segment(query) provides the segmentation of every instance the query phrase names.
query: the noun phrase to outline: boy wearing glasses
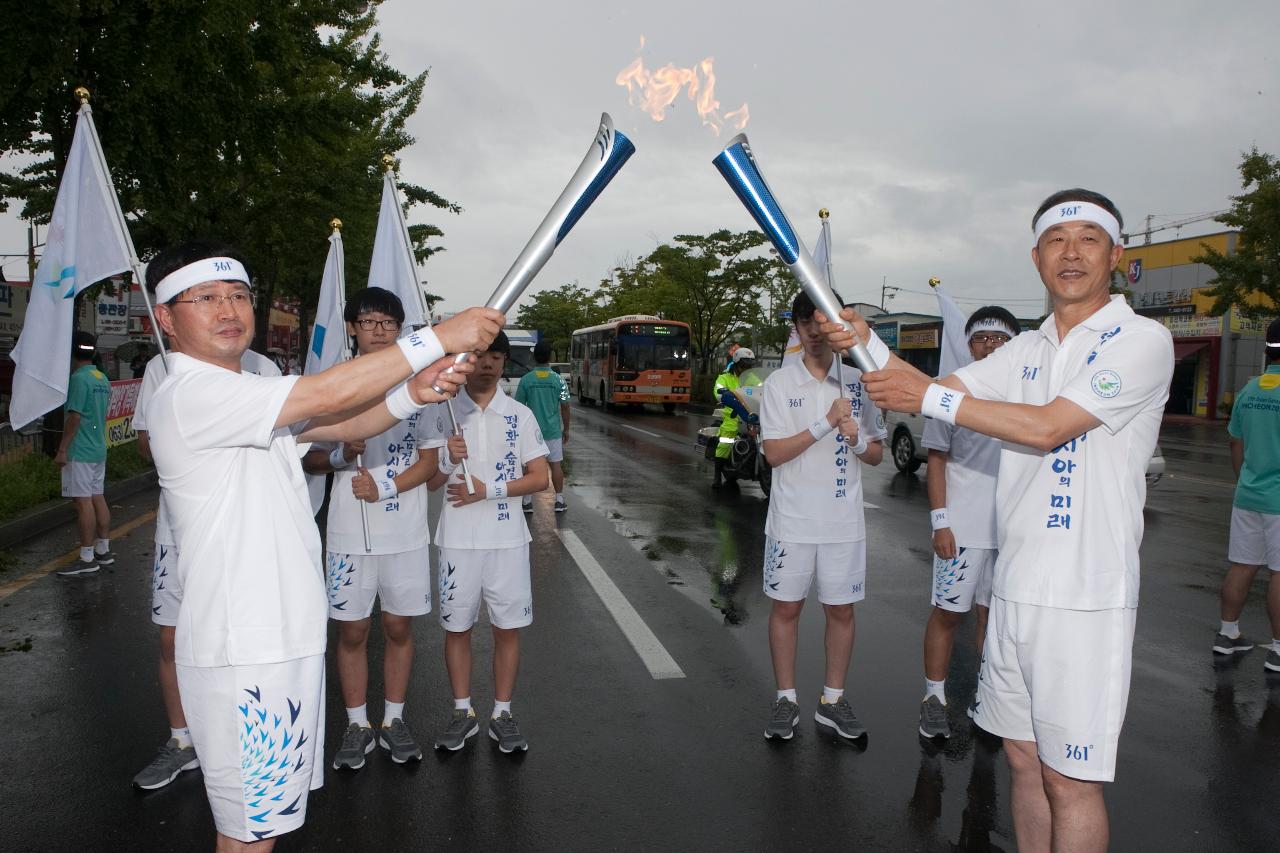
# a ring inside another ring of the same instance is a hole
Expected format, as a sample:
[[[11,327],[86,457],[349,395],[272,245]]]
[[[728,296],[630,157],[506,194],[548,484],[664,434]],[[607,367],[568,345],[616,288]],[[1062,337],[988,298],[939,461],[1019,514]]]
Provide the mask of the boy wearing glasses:
[[[926,738],[950,737],[945,687],[956,631],[963,618],[976,605],[976,647],[982,648],[991,598],[992,578],[997,550],[995,493],[1002,443],[997,439],[932,418],[925,425],[922,443],[928,450],[927,481],[934,556],[933,569],[932,609],[924,636],[925,695],[920,708],[919,733]],[[966,323],[965,332],[972,361],[981,361],[1018,334],[1019,324],[1010,312],[996,305],[977,309]]]
[[[326,582],[330,618],[338,623],[337,667],[347,720],[342,740],[332,762],[333,768],[359,770],[376,744],[386,749],[394,762],[420,761],[423,755],[405,720],[404,708],[414,655],[413,618],[431,612],[427,493],[421,486],[436,472],[435,464],[420,456],[419,420],[425,413],[417,412],[366,441],[314,445],[304,458],[303,467],[310,474],[334,473],[326,526]],[[396,345],[404,318],[403,304],[393,292],[371,286],[350,296],[343,310],[347,333],[354,339],[357,359]],[[369,721],[366,700],[368,680],[368,644],[375,598],[379,601],[385,645],[383,662],[384,714],[376,734]],[[368,519],[369,535],[366,544],[361,507]]]
[[[251,278],[244,259],[228,247],[189,242],[164,251],[148,264],[146,287],[155,295],[157,322],[178,350],[169,359],[169,375],[152,400],[147,413],[151,448],[180,553],[183,594],[176,627],[175,656],[183,707],[202,768],[220,850],[271,851],[277,836],[301,826],[310,790],[322,785],[324,662],[328,610],[319,540],[299,459],[311,441],[350,442],[379,434],[457,389],[472,366],[444,356],[445,351],[468,352],[484,346],[500,328],[504,315],[488,309],[469,309],[439,326],[398,339],[396,345],[309,376],[269,378],[242,373],[239,362],[255,333]]]

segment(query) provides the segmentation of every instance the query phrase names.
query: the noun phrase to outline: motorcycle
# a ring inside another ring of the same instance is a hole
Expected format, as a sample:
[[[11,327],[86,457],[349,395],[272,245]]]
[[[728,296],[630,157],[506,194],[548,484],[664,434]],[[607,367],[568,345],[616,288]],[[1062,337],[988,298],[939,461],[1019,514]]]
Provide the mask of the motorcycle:
[[[770,495],[772,480],[772,470],[760,447],[759,409],[763,394],[763,380],[773,369],[753,368],[744,372],[740,378],[738,398],[747,414],[745,418],[740,417],[738,434],[722,469],[723,476],[729,481],[750,480],[758,482],[766,498]],[[709,460],[715,459],[715,450],[719,442],[719,427],[713,425],[699,430],[699,443],[705,444],[705,457]]]

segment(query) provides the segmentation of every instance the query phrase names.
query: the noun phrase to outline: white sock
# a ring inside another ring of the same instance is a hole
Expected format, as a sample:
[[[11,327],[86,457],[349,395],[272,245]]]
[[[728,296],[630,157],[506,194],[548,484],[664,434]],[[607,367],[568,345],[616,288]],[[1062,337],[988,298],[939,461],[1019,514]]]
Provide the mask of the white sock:
[[[795,688],[789,689],[781,689],[777,690],[776,699],[786,698],[793,703],[797,701],[797,696]]]
[[[1273,650],[1280,654],[1280,638],[1273,638],[1272,643],[1272,650]]]
[[[363,728],[368,728],[370,725],[367,715],[367,705],[363,704],[353,708],[346,708],[348,720],[348,726],[354,722]]]
[[[455,699],[455,710],[471,710],[472,708],[470,696],[460,699]]]
[[[556,492],[555,495],[555,499],[558,501],[562,501],[564,500],[564,496],[562,492]]]
[[[389,726],[392,721],[396,719],[403,719],[403,711],[405,703],[403,702],[396,703],[389,700],[384,700],[384,715],[382,721],[383,726]]]
[[[842,696],[844,691],[843,688],[834,688],[824,685],[822,699],[827,704],[835,704]]]
[[[945,679],[936,681],[925,678],[926,690],[925,698],[926,700],[931,696],[936,696],[943,705],[946,705],[945,686]]]
[[[86,547],[81,547],[79,553],[79,557],[82,562],[92,562],[94,558],[94,549],[91,545]]]
[[[511,713],[511,701],[495,701],[492,718],[496,719],[505,711],[509,716]]]
[[[178,741],[179,747],[185,748],[193,746],[189,727],[179,728],[171,728],[171,738]]]
[[[1221,623],[1220,633],[1231,639],[1237,639],[1240,635],[1239,621],[1230,622],[1223,620]]]
[[[99,538],[96,542],[95,549],[94,549],[97,554],[106,554],[109,550],[109,540],[105,538]]]

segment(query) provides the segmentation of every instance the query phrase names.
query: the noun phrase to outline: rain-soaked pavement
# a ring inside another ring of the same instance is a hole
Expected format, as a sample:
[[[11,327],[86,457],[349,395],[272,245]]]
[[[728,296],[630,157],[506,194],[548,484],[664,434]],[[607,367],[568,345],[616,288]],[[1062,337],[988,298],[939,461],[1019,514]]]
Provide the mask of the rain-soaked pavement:
[[[760,737],[773,692],[766,634],[768,603],[760,590],[765,500],[753,483],[736,494],[709,491],[710,467],[692,445],[700,416],[634,412],[608,414],[576,407],[569,452],[570,512],[555,516],[544,494],[531,521],[536,622],[527,630],[515,710],[532,744],[522,757],[500,756],[483,737],[458,754],[427,753],[421,765],[395,766],[379,750],[359,773],[326,771],[325,788],[313,793],[306,826],[280,843],[278,850],[764,850],[830,847],[873,850],[1013,850],[1007,768],[998,743],[974,730],[962,714],[975,686],[977,653],[964,629],[948,680],[954,737],[943,745],[923,744],[915,731],[922,686],[920,646],[928,605],[928,540],[923,475],[900,475],[889,463],[864,472],[868,505],[868,599],[857,608],[857,639],[848,693],[870,736],[857,746],[834,743],[807,721],[821,686],[821,609],[806,608],[798,674],[804,722],[793,742],[774,745]],[[0,767],[0,851],[209,849],[212,827],[198,772],[187,772],[168,788],[142,795],[128,783],[167,734],[154,671],[156,632],[149,619],[152,490],[115,507],[115,525],[141,521],[114,545],[121,559],[98,579],[70,580],[50,575],[13,592],[13,579],[70,551],[75,533],[65,528],[10,550],[0,577]],[[1262,851],[1280,849],[1280,815],[1273,794],[1280,779],[1280,676],[1265,677],[1259,650],[1218,663],[1211,654],[1233,484],[1221,425],[1169,425],[1161,435],[1169,473],[1149,495],[1133,681],[1116,782],[1107,788],[1114,850]],[[685,677],[654,679],[555,532],[571,530],[673,658]],[[450,707],[434,616],[417,620],[418,656],[405,717],[427,746]],[[482,712],[492,703],[487,672],[491,643],[478,631],[474,699]],[[343,715],[331,659],[326,756],[331,759]],[[1242,623],[1250,635],[1266,636],[1261,576]],[[369,705],[375,722],[382,706],[380,666],[371,666]]]

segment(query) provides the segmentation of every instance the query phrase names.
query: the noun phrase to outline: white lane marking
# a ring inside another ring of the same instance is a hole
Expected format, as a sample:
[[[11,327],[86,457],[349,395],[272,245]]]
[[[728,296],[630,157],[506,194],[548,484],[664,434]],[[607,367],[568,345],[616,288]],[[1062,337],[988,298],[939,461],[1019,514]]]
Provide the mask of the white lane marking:
[[[872,509],[880,509],[880,506],[873,503],[867,502],[864,499],[864,507]]]
[[[1218,486],[1232,489],[1236,488],[1236,483],[1200,478],[1180,474],[1170,473],[1165,475],[1170,479],[1192,482],[1199,484]]]
[[[625,424],[619,424],[623,427],[655,438],[662,438],[663,436],[659,434]]]
[[[571,556],[654,679],[684,678],[685,674],[630,603],[613,582],[577,535],[571,529],[557,529],[556,533]]]

